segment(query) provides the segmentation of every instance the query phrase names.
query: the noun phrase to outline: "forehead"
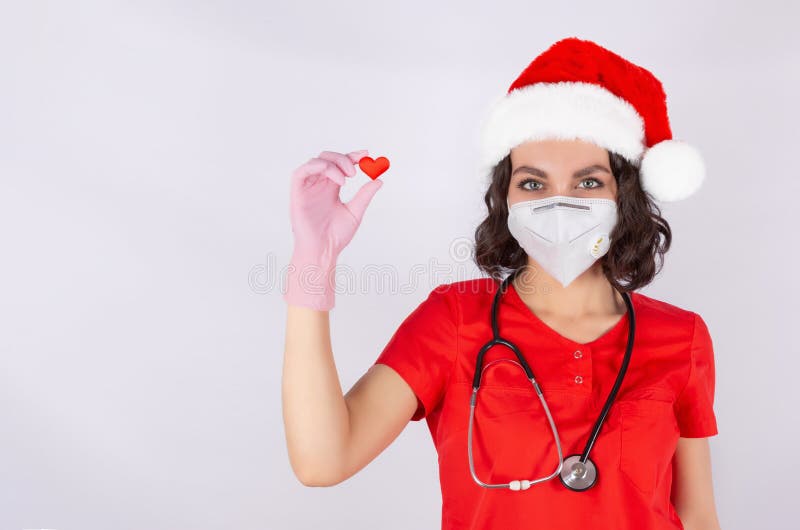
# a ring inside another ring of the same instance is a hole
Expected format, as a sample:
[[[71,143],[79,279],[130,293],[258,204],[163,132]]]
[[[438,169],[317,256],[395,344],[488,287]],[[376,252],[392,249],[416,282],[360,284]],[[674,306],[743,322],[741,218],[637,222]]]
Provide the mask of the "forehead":
[[[609,165],[609,158],[606,149],[596,144],[587,141],[575,139],[571,140],[550,139],[546,140],[527,141],[514,147],[510,152],[512,167],[525,164],[526,165],[569,167],[583,166],[595,163],[605,165]]]

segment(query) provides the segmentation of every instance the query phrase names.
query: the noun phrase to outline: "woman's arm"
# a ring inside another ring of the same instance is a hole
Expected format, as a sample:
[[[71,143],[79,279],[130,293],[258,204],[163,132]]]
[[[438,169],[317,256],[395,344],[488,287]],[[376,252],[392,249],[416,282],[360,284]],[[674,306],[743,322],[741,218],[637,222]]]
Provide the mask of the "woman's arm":
[[[294,473],[303,484],[309,485],[327,481],[329,476],[336,473],[335,469],[345,450],[349,418],[332,352],[329,329],[329,313],[299,306],[289,305],[287,309],[287,323],[282,381],[282,411],[289,459]]]
[[[681,520],[686,530],[720,530],[714,499],[710,453],[708,438],[690,438],[680,437],[673,460],[673,470],[672,501]]]
[[[331,346],[329,328],[329,313],[298,306],[288,305],[285,353],[282,383],[283,416],[290,463],[297,477],[306,486],[331,486],[344,481],[370,462],[399,435],[417,409],[417,397],[402,377],[389,367],[382,365],[372,366],[349,391],[347,396],[343,396]]]
[[[353,237],[373,196],[382,185],[381,180],[370,180],[361,187],[347,204],[339,199],[340,188],[347,178],[356,175],[355,163],[368,152],[364,150],[344,154],[326,150],[293,170],[290,183],[290,218],[294,242],[284,298],[288,305],[287,324],[282,385],[283,416],[290,462],[295,474],[305,484],[323,484],[339,476],[344,456],[349,445],[348,434],[350,419],[334,363],[330,340],[329,312],[334,306],[335,267],[338,255]]]

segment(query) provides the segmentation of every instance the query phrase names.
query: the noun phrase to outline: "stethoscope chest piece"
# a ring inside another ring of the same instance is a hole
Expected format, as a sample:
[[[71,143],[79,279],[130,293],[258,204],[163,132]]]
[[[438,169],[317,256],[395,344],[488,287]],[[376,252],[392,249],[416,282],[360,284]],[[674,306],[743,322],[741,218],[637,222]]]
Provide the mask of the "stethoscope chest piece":
[[[560,479],[563,485],[574,491],[583,491],[588,489],[596,483],[597,475],[597,469],[593,462],[587,458],[586,463],[580,462],[581,454],[573,454],[564,459],[562,468],[560,474]]]

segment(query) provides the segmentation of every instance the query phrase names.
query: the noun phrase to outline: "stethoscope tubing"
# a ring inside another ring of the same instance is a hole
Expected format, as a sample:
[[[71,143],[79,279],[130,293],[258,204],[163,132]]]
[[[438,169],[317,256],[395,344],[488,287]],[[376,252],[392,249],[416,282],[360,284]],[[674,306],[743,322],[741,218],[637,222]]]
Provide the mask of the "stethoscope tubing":
[[[513,490],[524,490],[534,484],[549,480],[562,473],[564,461],[560,438],[554,420],[538,383],[524,356],[514,343],[500,336],[498,320],[499,300],[513,280],[526,266],[521,266],[502,281],[494,297],[491,310],[491,324],[493,336],[478,352],[473,383],[473,389],[470,399],[470,412],[468,434],[468,456],[471,475],[476,483],[487,488],[509,488]],[[481,482],[475,471],[472,450],[472,433],[475,409],[477,402],[477,395],[483,371],[483,358],[490,348],[500,345],[506,347],[514,352],[533,387],[547,416],[556,444],[559,464],[554,472],[547,476],[532,480],[514,480],[508,483],[494,484]],[[628,293],[620,291],[626,305],[629,318],[626,351],[614,384],[596,421],[579,459],[571,464],[584,471],[589,463],[593,476],[584,487],[579,487],[580,482],[569,483],[562,478],[562,483],[569,489],[576,491],[584,491],[595,483],[597,474],[596,467],[589,459],[590,452],[593,447],[608,413],[615,400],[628,368],[635,338],[635,313]]]

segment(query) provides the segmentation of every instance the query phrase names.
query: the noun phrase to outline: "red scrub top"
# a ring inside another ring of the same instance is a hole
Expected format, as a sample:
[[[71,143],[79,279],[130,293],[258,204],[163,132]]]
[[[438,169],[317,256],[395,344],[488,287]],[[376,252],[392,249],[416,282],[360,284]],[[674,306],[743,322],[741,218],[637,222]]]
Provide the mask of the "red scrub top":
[[[480,487],[472,478],[468,465],[467,438],[471,393],[477,352],[491,338],[490,305],[500,283],[488,277],[439,285],[400,325],[375,362],[391,366],[409,385],[419,399],[413,421],[425,418],[438,455],[443,530],[476,530],[514,528],[647,530],[684,528],[670,500],[672,460],[679,437],[708,437],[718,433],[713,407],[715,378],[713,346],[706,324],[698,314],[635,292],[630,293],[636,319],[635,342],[625,378],[589,455],[599,471],[596,484],[582,493],[566,489],[557,476],[522,491]],[[545,324],[525,305],[512,283],[500,301],[499,333],[519,346],[542,389],[560,436],[564,456],[582,452],[595,422],[614,383],[625,352],[629,318],[627,313],[605,334],[586,344],[567,339]],[[554,473],[558,463],[557,450],[547,418],[531,385],[511,349],[496,345],[486,353],[473,426],[473,455],[477,477],[486,483],[506,483],[516,479],[534,479]]]

